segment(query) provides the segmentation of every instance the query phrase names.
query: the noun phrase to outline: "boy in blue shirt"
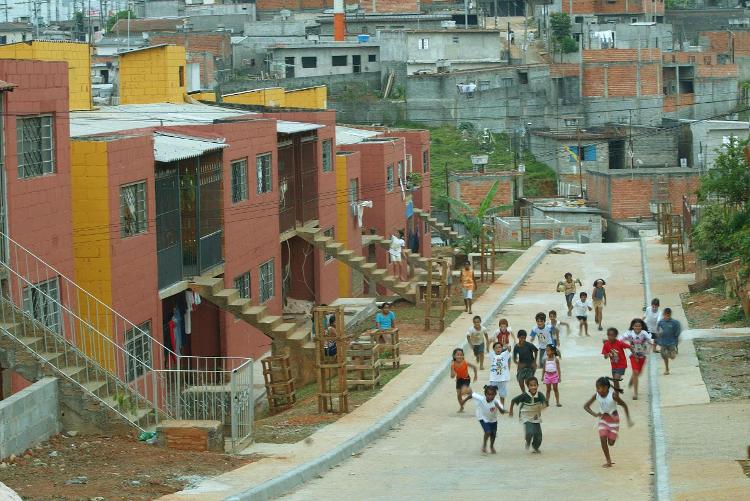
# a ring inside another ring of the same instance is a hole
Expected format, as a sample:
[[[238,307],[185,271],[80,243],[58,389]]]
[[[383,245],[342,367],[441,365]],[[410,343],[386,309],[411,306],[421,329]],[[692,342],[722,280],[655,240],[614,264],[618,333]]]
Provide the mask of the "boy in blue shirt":
[[[671,316],[672,312],[671,308],[665,308],[662,314],[662,318],[657,325],[658,335],[655,343],[661,347],[661,355],[665,365],[665,371],[664,375],[669,375],[669,359],[675,359],[678,352],[677,346],[679,336],[681,332],[681,324]]]

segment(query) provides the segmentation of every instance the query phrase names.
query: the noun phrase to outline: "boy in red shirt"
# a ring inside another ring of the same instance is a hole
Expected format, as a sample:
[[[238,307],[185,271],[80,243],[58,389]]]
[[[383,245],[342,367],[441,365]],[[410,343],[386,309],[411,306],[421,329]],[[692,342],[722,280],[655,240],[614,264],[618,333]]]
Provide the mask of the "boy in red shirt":
[[[609,328],[607,331],[607,339],[604,343],[601,354],[606,358],[610,360],[615,391],[619,390],[619,384],[623,377],[627,368],[627,360],[624,349],[628,349],[632,352],[631,346],[629,344],[617,339],[619,331],[615,328]]]

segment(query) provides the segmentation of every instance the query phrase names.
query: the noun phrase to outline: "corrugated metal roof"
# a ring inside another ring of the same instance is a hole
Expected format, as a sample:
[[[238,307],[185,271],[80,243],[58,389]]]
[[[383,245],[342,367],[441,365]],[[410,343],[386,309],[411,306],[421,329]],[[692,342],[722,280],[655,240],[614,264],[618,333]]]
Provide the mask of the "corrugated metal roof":
[[[160,162],[169,162],[198,157],[207,152],[219,150],[228,146],[223,140],[213,140],[184,136],[170,135],[158,133],[154,135],[154,160]]]
[[[288,121],[278,120],[277,123],[277,132],[279,133],[290,134],[314,130],[320,129],[324,125],[317,124],[298,122],[292,122]]]
[[[370,138],[380,135],[381,133],[377,131],[341,126],[336,126],[336,145],[343,145],[360,143]]]

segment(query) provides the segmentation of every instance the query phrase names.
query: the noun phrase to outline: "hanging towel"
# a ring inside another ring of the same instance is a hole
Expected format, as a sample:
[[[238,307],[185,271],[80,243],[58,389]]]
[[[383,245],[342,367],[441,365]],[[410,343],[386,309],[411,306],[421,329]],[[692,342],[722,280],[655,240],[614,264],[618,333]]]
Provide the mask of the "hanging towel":
[[[185,334],[190,335],[192,331],[191,322],[191,313],[194,308],[194,299],[193,292],[188,289],[185,293],[185,297],[187,305],[185,316]]]
[[[196,292],[194,292],[194,297],[193,301],[195,306],[200,305],[201,303],[201,299],[200,295]]]

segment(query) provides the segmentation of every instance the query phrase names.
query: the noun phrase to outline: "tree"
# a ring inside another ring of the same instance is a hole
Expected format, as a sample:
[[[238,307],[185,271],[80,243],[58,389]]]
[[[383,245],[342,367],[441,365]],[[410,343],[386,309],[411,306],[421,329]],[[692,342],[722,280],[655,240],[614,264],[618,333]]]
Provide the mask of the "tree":
[[[578,52],[578,46],[577,44],[571,35],[572,27],[571,17],[567,14],[561,13],[552,13],[550,16],[550,25],[552,34],[553,50],[559,50],[561,54],[564,53]]]
[[[510,208],[510,206],[504,205],[496,206],[492,207],[491,205],[499,186],[499,181],[495,181],[476,209],[462,201],[451,197],[447,199],[449,204],[457,209],[456,213],[454,216],[454,221],[463,225],[466,230],[467,234],[459,244],[465,252],[467,254],[479,247],[484,218],[500,211]]]
[[[136,18],[132,11],[128,10],[120,11],[111,16],[107,20],[106,31],[111,33],[111,31],[118,20],[122,19],[126,19],[129,17],[131,20]]]

